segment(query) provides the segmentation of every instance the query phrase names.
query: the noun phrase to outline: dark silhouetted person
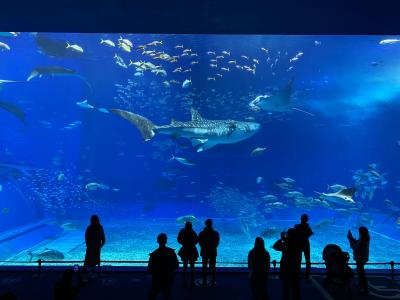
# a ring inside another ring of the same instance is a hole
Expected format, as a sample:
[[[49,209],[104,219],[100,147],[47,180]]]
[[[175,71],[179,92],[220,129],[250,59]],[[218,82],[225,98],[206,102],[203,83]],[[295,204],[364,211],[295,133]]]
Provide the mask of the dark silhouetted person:
[[[97,215],[91,215],[91,224],[87,228],[85,233],[86,251],[85,259],[83,269],[84,273],[88,267],[91,267],[93,272],[96,265],[100,268],[100,255],[101,249],[105,243],[105,236],[103,228]]]
[[[190,282],[193,287],[194,285],[195,275],[195,271],[194,267],[195,263],[199,256],[196,246],[199,240],[198,236],[192,227],[192,223],[188,221],[185,223],[185,227],[179,232],[177,240],[182,246],[178,253],[182,260],[183,264],[183,270],[182,274],[183,282],[183,287],[187,286],[186,273],[188,265],[189,263],[191,272],[190,277]]]
[[[79,272],[76,274],[77,278],[76,282],[74,284],[74,272],[72,269],[68,269],[63,271],[61,280],[55,283],[54,288],[54,300],[73,300],[78,294],[82,286],[82,281]]]
[[[308,281],[309,279],[311,270],[310,249],[310,244],[309,239],[313,234],[313,233],[308,223],[308,219],[309,219],[307,214],[303,214],[301,217],[301,223],[294,226],[296,237],[297,237],[300,249],[304,255],[306,263],[305,276]]]
[[[220,236],[218,232],[213,229],[212,224],[212,220],[208,218],[205,222],[206,227],[199,234],[199,244],[201,248],[200,254],[202,258],[202,273],[203,281],[202,283],[203,287],[207,286],[207,277],[208,271],[207,273],[208,266],[210,267],[211,275],[212,282],[211,283],[214,287],[216,283],[216,266],[217,248],[219,244],[220,240]]]
[[[167,300],[173,299],[172,298],[171,292],[176,270],[179,266],[179,262],[174,250],[166,246],[167,242],[167,235],[164,233],[160,233],[157,238],[157,242],[159,243],[159,248],[154,251],[150,254],[150,258],[148,264],[147,271],[151,274],[152,278],[151,288],[149,295],[149,300],[155,300],[160,293],[164,293],[164,299]]]
[[[265,300],[269,299],[268,295],[267,282],[269,274],[270,266],[270,256],[268,252],[265,248],[264,240],[260,237],[256,237],[254,248],[249,252],[248,257],[248,262],[250,285],[251,289],[254,300]]]
[[[347,236],[350,242],[350,246],[353,250],[353,257],[356,263],[357,272],[359,279],[359,286],[362,292],[369,293],[368,283],[366,278],[365,269],[365,265],[368,261],[369,257],[369,251],[370,237],[368,229],[365,226],[359,227],[359,238],[358,240],[353,237],[350,229]]]
[[[280,263],[280,279],[282,282],[282,298],[286,300],[291,298],[296,300],[301,298],[300,287],[301,263],[301,259],[302,253],[298,244],[294,229],[290,228],[285,234],[285,232],[281,233],[281,238],[272,247],[277,251],[281,251],[282,253]]]

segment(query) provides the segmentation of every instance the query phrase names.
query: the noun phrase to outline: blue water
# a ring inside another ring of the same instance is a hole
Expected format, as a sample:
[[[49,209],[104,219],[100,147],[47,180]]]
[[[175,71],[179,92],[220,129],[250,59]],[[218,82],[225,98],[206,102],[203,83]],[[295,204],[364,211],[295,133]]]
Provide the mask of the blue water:
[[[181,225],[175,219],[192,214],[196,219],[195,228],[200,231],[206,218],[215,218],[215,227],[222,233],[220,261],[244,261],[255,237],[272,227],[277,234],[264,234],[268,247],[279,237],[279,232],[296,224],[301,213],[308,213],[315,233],[311,240],[314,261],[320,261],[323,246],[334,241],[350,252],[346,237],[347,229],[357,230],[358,226],[365,225],[371,229],[371,261],[395,261],[400,235],[400,213],[393,213],[393,207],[400,207],[400,118],[400,44],[378,44],[388,36],[257,36],[179,35],[23,33],[15,37],[0,37],[11,48],[0,52],[0,79],[21,82],[0,84],[0,100],[18,106],[26,115],[26,126],[12,114],[0,108],[0,164],[16,164],[0,173],[0,233],[18,232],[24,236],[24,225],[43,222],[63,228],[63,234],[48,233],[39,243],[34,231],[28,232],[23,246],[0,239],[0,259],[27,260],[26,250],[38,253],[46,247],[62,251],[67,259],[81,259],[85,249],[79,240],[91,214],[98,214],[108,234],[103,254],[104,259],[145,259],[155,244],[155,236],[162,231],[168,231],[171,246],[177,247],[175,237]],[[97,108],[120,108],[144,116],[157,125],[168,125],[171,120],[190,121],[190,107],[197,109],[203,118],[255,122],[261,124],[261,129],[252,136],[240,142],[216,146],[200,153],[187,139],[159,134],[145,143],[136,127],[114,114],[101,112]],[[293,80],[290,106],[282,112],[252,110],[249,103],[259,95],[277,95],[286,85]],[[330,202],[326,207],[316,192],[326,193],[332,183],[357,188],[352,207]],[[38,37],[79,45],[84,51],[67,49],[53,55],[38,47]],[[130,60],[150,62],[167,72],[165,77],[146,70],[140,77],[133,66],[122,67],[116,64],[115,53],[128,65]],[[39,76],[27,81],[32,71],[39,66],[56,66],[75,70],[72,76]],[[358,169],[363,174],[374,172],[376,182],[361,183],[353,177]],[[120,35],[134,43],[130,53],[117,45]],[[300,191],[305,197],[296,203],[286,195],[287,191]],[[160,40],[162,45],[147,46],[145,50],[159,52],[152,56],[136,47]],[[276,186],[288,177],[296,181],[288,190]],[[170,159],[172,155],[193,161],[195,165],[189,166]],[[107,186],[93,191],[86,188],[88,182]],[[156,58],[161,53],[176,57],[176,62]],[[266,147],[265,152],[254,157],[250,154],[257,147]],[[273,205],[262,198],[273,194],[279,203]],[[100,43],[100,39],[111,39],[115,44],[114,48]],[[77,106],[84,99],[95,109]],[[184,79],[192,79],[188,88],[181,87]],[[245,70],[243,65],[256,70],[254,74]],[[275,259],[280,254],[268,248]],[[179,67],[189,72],[172,72]]]

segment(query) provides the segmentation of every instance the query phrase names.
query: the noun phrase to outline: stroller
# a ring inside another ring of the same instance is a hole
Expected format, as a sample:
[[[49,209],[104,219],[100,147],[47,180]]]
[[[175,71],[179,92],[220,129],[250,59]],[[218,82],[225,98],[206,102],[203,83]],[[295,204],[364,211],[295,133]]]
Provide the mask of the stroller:
[[[324,286],[328,289],[333,291],[345,291],[351,299],[351,281],[353,277],[353,272],[348,263],[350,257],[349,253],[344,251],[337,245],[333,244],[328,244],[323,250],[323,260],[325,261],[326,269],[326,277],[324,280]]]

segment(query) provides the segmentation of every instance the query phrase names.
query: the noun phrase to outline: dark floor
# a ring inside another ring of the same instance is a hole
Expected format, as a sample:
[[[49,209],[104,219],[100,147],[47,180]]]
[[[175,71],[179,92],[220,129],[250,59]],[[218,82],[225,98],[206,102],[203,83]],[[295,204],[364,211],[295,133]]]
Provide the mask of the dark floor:
[[[146,299],[150,280],[144,272],[106,272],[99,275],[95,274],[82,289],[77,299],[94,299],[98,300],[107,299]],[[185,289],[181,287],[181,278],[179,273],[176,278],[173,299],[191,300],[200,299],[236,299],[240,300],[251,299],[248,284],[246,273],[222,273],[217,277],[217,286],[213,288],[204,288],[198,287]],[[31,299],[38,299],[42,300],[52,299],[53,284],[61,277],[61,272],[44,272],[39,275],[34,272],[13,272],[5,271],[0,273],[0,294],[9,291],[16,293],[19,300]],[[353,299],[400,299],[400,282],[383,276],[369,276],[371,294],[367,297],[359,295],[355,286],[352,289]],[[315,300],[324,299],[346,299],[343,289],[328,292],[322,286],[323,276],[315,275],[310,283],[302,283],[302,298]],[[272,278],[269,282],[269,291],[270,299],[280,299],[280,281]]]

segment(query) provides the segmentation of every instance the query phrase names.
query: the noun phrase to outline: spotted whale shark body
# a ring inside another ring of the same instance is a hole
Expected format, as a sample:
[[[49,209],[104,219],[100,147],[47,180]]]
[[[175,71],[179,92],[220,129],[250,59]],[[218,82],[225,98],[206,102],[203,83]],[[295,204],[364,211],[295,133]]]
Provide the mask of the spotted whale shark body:
[[[253,122],[246,122],[231,120],[211,120],[203,118],[196,110],[192,108],[191,113],[192,117],[190,121],[180,121],[172,120],[170,124],[158,126],[154,124],[146,118],[128,111],[117,109],[110,109],[111,112],[129,121],[139,129],[144,140],[147,141],[154,137],[157,134],[165,134],[185,138],[191,141],[193,146],[198,147],[196,152],[207,150],[219,144],[230,144],[239,142],[248,138],[255,134],[260,128],[260,124]]]

